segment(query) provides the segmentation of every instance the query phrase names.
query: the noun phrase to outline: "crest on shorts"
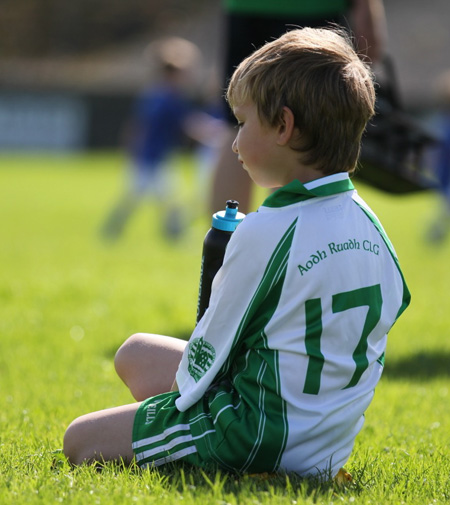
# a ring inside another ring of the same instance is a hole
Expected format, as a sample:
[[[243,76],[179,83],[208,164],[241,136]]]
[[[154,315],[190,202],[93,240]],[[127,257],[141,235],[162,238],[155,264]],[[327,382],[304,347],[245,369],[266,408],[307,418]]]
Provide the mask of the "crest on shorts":
[[[202,337],[193,339],[189,344],[188,351],[188,371],[195,381],[198,382],[212,365],[215,359],[216,355],[215,349],[210,343],[205,341]]]

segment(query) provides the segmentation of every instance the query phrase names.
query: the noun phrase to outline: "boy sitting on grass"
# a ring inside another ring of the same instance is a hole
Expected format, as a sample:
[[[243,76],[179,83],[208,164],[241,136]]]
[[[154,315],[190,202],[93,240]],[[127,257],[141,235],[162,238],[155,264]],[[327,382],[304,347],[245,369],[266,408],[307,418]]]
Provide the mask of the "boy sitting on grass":
[[[357,163],[363,131],[374,110],[374,90],[371,73],[357,55],[345,35],[335,29],[295,29],[259,49],[241,63],[232,78],[226,95],[240,125],[232,147],[249,176],[260,186],[279,189],[270,195],[256,213],[247,216],[230,239],[223,266],[214,279],[210,305],[188,342],[156,335],[138,334],[129,338],[116,354],[115,367],[138,403],[89,414],[75,420],[66,431],[63,450],[72,463],[122,459],[146,467],[182,460],[200,467],[216,466],[232,472],[245,473],[286,471],[303,475],[335,476],[347,461],[382,372],[388,331],[409,303],[410,297],[394,250],[379,221],[356,192],[349,177]]]

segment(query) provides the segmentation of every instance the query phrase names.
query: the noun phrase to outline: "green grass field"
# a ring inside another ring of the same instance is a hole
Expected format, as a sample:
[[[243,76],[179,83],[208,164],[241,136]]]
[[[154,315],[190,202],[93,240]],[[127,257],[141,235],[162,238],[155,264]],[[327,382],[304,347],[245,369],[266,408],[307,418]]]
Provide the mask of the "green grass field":
[[[137,503],[192,504],[297,504],[306,503],[437,504],[450,502],[450,305],[448,299],[450,280],[450,241],[435,247],[424,240],[425,230],[436,212],[438,201],[432,193],[396,198],[359,185],[359,191],[380,217],[397,250],[414,301],[390,334],[385,371],[347,467],[355,479],[347,488],[304,481],[291,476],[267,479],[210,474],[179,467],[144,472],[108,465],[100,472],[89,466],[72,470],[58,452],[66,426],[72,419],[84,413],[133,401],[115,374],[112,361],[115,351],[126,337],[140,330],[187,338],[194,326],[202,241],[209,224],[209,216],[197,217],[185,235],[176,242],[166,240],[160,232],[158,209],[154,205],[140,208],[122,239],[110,245],[101,240],[98,233],[102,221],[119,191],[123,158],[115,153],[65,156],[0,155],[0,504],[40,503],[99,504]],[[181,171],[188,188],[193,178],[189,163]]]

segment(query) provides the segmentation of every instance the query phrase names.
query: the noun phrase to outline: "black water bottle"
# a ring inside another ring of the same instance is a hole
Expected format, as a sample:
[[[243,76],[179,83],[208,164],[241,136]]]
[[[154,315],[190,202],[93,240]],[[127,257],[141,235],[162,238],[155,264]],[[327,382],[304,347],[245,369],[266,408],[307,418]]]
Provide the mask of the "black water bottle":
[[[211,284],[217,272],[222,265],[227,244],[236,228],[246,215],[238,212],[238,202],[233,200],[226,201],[226,210],[215,213],[212,218],[212,227],[207,233],[204,240],[203,245],[199,291],[197,311],[197,323],[198,323],[209,305],[211,290]]]

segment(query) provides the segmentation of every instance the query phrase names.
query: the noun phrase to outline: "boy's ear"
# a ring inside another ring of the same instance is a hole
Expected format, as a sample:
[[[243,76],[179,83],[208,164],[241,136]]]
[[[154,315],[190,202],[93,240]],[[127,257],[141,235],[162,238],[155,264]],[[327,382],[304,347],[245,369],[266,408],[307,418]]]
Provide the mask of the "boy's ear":
[[[277,144],[281,146],[287,145],[290,141],[294,132],[295,126],[295,120],[294,115],[291,109],[286,106],[284,106],[282,111],[280,123],[278,127],[278,135]]]

